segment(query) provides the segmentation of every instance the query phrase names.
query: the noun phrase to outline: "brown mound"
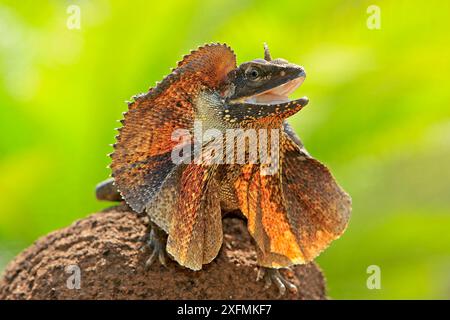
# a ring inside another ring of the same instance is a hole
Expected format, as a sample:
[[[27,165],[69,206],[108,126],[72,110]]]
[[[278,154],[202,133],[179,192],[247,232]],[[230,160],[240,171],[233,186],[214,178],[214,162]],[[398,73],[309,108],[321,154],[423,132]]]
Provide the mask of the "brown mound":
[[[218,257],[201,271],[196,272],[185,269],[170,260],[166,269],[157,262],[146,272],[144,264],[149,255],[148,251],[144,253],[139,250],[146,231],[147,217],[140,217],[124,206],[112,208],[77,221],[67,228],[53,232],[37,241],[30,247],[22,252],[9,264],[0,280],[0,299],[277,299],[277,291],[274,286],[264,291],[262,281],[256,282],[257,272],[255,250],[242,220],[235,218],[224,219],[224,244]],[[285,299],[326,299],[324,276],[314,263],[294,268],[295,277],[291,280],[300,287],[298,295],[286,294]],[[66,273],[65,268],[70,265],[78,265],[81,271],[81,289],[68,289],[67,281],[73,273]]]

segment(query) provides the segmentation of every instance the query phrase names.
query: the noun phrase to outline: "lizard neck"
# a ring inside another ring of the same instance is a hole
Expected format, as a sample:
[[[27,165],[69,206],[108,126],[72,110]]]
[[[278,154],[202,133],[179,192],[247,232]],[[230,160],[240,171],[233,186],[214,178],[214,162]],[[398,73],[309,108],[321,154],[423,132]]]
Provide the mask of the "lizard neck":
[[[256,108],[251,108],[250,106],[242,105],[228,105],[225,99],[217,92],[209,90],[204,90],[199,93],[194,101],[195,109],[195,119],[201,122],[204,130],[211,129],[215,129],[223,132],[229,129],[281,129],[283,119],[280,117],[274,117],[269,114],[266,117],[263,110],[266,107]]]
[[[208,90],[204,90],[199,93],[194,102],[195,108],[195,121],[201,121],[204,130],[215,129],[224,132],[228,129],[232,129],[239,128],[239,122],[233,122],[225,121],[226,117],[226,113],[224,112],[226,104],[225,99],[218,93],[214,91]]]

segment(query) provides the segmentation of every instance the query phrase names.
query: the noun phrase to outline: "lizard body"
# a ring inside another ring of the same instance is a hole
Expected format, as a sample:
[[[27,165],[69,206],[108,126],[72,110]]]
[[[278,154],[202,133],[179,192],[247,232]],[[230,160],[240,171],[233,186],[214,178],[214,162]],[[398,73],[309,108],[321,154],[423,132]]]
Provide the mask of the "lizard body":
[[[137,96],[124,117],[111,158],[112,179],[97,189],[98,198],[112,200],[120,199],[119,194],[111,195],[111,183],[120,191],[120,195],[136,213],[146,211],[153,223],[168,235],[166,250],[179,264],[194,270],[199,270],[216,257],[222,244],[222,212],[240,210],[247,221],[248,230],[256,242],[259,266],[267,268],[280,268],[311,261],[345,230],[351,209],[351,199],[337,184],[326,167],[310,156],[286,119],[303,108],[308,102],[307,97],[290,101],[287,96],[305,80],[305,69],[281,59],[272,60],[266,46],[265,60],[257,59],[237,66],[234,52],[227,45],[211,44],[199,48],[183,58],[169,76],[146,94]],[[190,136],[185,140],[173,141],[173,133],[179,129],[190,134],[195,131],[196,121],[202,125],[202,132],[212,129],[224,134],[230,130],[236,134],[230,139],[227,135],[221,143],[233,141],[223,154],[217,152],[219,144],[216,140],[198,143]],[[269,166],[260,160],[250,161],[251,152],[246,144],[248,129],[267,132],[265,138],[256,136],[258,153],[266,147],[268,153],[280,150],[274,159],[275,170],[268,174],[263,171]],[[184,147],[194,151],[188,161],[177,163],[173,160],[173,151],[181,142]],[[236,161],[236,150],[244,148],[244,163]],[[268,141],[274,136],[278,137],[277,145],[271,145]],[[195,161],[199,155],[202,161]]]

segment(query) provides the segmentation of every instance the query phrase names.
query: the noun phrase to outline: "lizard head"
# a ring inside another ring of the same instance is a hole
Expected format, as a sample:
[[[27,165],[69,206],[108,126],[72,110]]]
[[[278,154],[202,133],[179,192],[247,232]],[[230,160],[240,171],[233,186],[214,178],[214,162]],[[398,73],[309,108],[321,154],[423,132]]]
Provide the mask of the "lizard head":
[[[270,105],[290,102],[288,96],[298,88],[302,84],[305,79],[306,75],[304,68],[295,64],[290,63],[283,59],[276,59],[272,60],[268,47],[264,45],[265,51],[264,59],[256,59],[242,64],[228,74],[228,90],[223,94],[229,103],[264,104]],[[298,100],[299,104],[305,106],[309,100],[305,97]]]

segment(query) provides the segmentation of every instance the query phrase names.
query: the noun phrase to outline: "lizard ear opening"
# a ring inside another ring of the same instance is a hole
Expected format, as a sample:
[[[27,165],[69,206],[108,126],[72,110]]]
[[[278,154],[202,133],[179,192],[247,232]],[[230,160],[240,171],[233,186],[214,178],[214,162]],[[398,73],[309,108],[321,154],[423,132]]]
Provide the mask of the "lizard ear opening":
[[[264,43],[264,60],[269,61],[273,60],[272,59],[269,48],[267,44],[268,43]]]
[[[177,69],[183,69],[183,72],[195,74],[200,77],[202,82],[210,88],[216,88],[225,80],[228,73],[236,68],[236,56],[232,49],[225,44],[214,43],[205,45],[193,51],[189,54],[184,56],[182,60],[178,62]]]

